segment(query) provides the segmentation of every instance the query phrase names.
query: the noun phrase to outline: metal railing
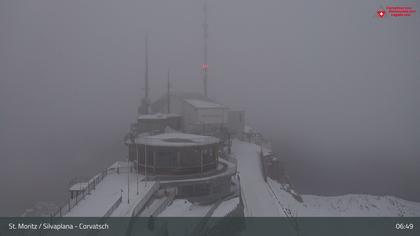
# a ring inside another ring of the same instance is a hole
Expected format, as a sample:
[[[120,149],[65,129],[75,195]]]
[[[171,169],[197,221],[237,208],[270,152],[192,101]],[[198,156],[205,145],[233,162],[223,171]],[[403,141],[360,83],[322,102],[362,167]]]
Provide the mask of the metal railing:
[[[172,203],[175,198],[175,191],[170,191],[168,195],[164,201],[152,214],[152,216],[157,216],[161,213]]]
[[[131,212],[130,216],[134,217],[138,215],[143,209],[146,204],[157,190],[161,187],[160,186],[159,182],[155,182],[151,183],[146,183],[148,184],[152,184],[152,185],[146,194],[143,195],[143,197],[136,205],[131,211]]]
[[[133,172],[133,166],[124,166],[122,167],[117,167],[107,168],[102,171],[96,175],[88,181],[88,185],[84,188],[80,190],[76,196],[68,199],[66,203],[62,204],[58,209],[50,214],[50,217],[62,217],[69,213],[75,206],[89,194],[96,189],[96,188],[103,180],[107,176],[111,174],[115,174]],[[119,203],[117,206],[118,199],[117,202],[112,206],[118,207]]]
[[[105,214],[103,217],[108,217],[113,213],[115,209],[117,209],[120,204],[121,204],[122,200],[122,196],[120,196],[117,200],[110,208]]]

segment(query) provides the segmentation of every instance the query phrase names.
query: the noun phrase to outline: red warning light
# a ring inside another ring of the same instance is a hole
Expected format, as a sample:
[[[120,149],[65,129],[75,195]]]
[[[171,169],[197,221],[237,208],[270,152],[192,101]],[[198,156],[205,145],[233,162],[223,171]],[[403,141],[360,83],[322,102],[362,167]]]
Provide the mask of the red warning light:
[[[208,64],[203,64],[202,67],[202,69],[207,70],[208,68]]]
[[[385,10],[381,9],[377,11],[377,14],[379,18],[383,18],[385,15]]]

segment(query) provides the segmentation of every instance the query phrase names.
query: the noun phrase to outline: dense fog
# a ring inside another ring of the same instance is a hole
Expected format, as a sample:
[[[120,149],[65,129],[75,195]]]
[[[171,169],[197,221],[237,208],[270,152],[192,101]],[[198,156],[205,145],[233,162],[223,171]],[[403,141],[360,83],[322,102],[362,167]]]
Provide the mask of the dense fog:
[[[338,1],[208,0],[209,24],[209,96],[232,107],[246,110],[247,121],[271,140],[275,151],[287,161],[289,173],[299,192],[323,195],[362,193],[397,196],[410,200],[420,201],[418,182],[420,178],[420,18],[418,14],[411,17],[377,19],[374,14],[384,1]],[[67,194],[68,183],[73,177],[93,175],[113,162],[126,156],[123,137],[136,116],[136,110],[143,95],[145,36],[149,38],[151,92],[153,100],[164,93],[167,69],[171,67],[173,90],[202,92],[201,66],[203,55],[203,1],[191,0],[123,0],[119,1],[103,0],[1,0],[0,6],[0,215],[15,215],[39,201],[61,201]]]

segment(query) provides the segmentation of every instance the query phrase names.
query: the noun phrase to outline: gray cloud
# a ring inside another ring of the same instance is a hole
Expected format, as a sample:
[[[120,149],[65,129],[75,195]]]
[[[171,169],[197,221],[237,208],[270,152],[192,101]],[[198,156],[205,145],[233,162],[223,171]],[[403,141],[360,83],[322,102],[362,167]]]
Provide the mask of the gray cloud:
[[[213,0],[208,2],[210,27],[209,48],[209,92],[212,97],[229,105],[246,109],[248,121],[273,139],[273,148],[288,160],[292,177],[301,191],[322,194],[337,194],[351,192],[394,195],[420,201],[420,190],[415,187],[420,171],[420,76],[419,17],[376,19],[374,14],[383,1],[287,1]],[[0,160],[0,189],[4,189],[0,200],[1,215],[15,214],[39,200],[56,200],[66,195],[67,182],[72,176],[89,175],[126,154],[121,140],[130,123],[134,120],[137,106],[143,93],[144,55],[144,38],[147,32],[150,40],[152,98],[164,92],[167,67],[171,68],[175,90],[201,90],[200,65],[202,61],[202,1],[185,0],[101,1],[6,0],[0,2]]]

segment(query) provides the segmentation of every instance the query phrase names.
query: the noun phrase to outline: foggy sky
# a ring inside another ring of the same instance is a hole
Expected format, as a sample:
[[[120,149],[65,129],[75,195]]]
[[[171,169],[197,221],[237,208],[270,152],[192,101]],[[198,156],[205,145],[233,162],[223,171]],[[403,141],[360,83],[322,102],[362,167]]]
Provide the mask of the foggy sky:
[[[247,121],[273,140],[273,149],[289,162],[292,179],[301,192],[319,194],[366,193],[397,196],[420,201],[420,189],[417,182],[420,178],[420,18],[418,14],[411,17],[376,19],[375,12],[384,2],[380,0],[362,1],[340,1],[212,0],[208,2],[209,18],[209,93],[211,97],[232,107],[246,110]],[[200,66],[203,60],[202,0],[124,0],[118,1],[100,0],[1,0],[0,6],[0,215],[17,214],[37,201],[53,201],[65,197],[68,181],[74,176],[90,176],[126,154],[121,140],[134,118],[143,92],[144,62],[144,37],[148,34],[152,99],[165,92],[166,70],[171,67],[173,90],[198,91],[202,89]]]

